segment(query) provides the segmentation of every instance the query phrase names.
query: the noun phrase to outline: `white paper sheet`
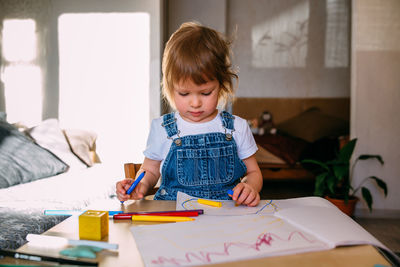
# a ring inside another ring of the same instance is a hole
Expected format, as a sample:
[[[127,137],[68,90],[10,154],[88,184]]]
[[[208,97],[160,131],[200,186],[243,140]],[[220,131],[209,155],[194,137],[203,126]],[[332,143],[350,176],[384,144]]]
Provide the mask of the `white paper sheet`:
[[[275,216],[281,218],[302,229],[313,233],[332,247],[344,245],[369,244],[386,249],[388,249],[385,246],[363,228],[348,216],[343,213],[338,209],[328,209],[324,207],[310,206],[304,207],[287,208],[275,213]]]
[[[299,229],[279,218],[269,215],[223,216],[211,216],[201,215],[204,219],[191,222],[141,226],[132,227],[131,231],[146,266],[186,266],[216,263],[254,258],[328,249],[327,245],[313,235]]]
[[[135,226],[130,228],[146,266],[183,266],[209,264],[254,258],[298,253],[328,249],[343,245],[370,244],[382,248],[395,255],[380,242],[349,217],[343,213],[327,200],[317,197],[296,198],[283,200],[262,200],[257,207],[235,206],[233,201],[222,201],[222,207],[217,208],[197,203],[197,198],[178,192],[176,210],[191,209],[203,209],[204,213],[191,222],[187,222],[152,225]]]

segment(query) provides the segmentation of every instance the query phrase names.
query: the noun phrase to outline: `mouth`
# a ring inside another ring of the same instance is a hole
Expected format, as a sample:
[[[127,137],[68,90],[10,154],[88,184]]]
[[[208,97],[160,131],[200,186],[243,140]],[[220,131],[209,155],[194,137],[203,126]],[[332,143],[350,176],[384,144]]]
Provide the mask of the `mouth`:
[[[203,112],[188,112],[192,115],[190,116],[196,117],[200,116]]]

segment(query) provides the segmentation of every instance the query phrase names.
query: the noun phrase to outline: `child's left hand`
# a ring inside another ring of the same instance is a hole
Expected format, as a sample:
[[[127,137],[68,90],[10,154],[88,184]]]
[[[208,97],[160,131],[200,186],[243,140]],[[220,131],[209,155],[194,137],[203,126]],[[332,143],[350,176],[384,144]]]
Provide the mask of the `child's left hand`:
[[[233,188],[234,194],[233,192],[232,198],[236,203],[238,205],[244,204],[245,205],[253,207],[258,205],[260,201],[260,196],[258,192],[251,186],[246,183],[242,182],[237,185],[237,186]]]

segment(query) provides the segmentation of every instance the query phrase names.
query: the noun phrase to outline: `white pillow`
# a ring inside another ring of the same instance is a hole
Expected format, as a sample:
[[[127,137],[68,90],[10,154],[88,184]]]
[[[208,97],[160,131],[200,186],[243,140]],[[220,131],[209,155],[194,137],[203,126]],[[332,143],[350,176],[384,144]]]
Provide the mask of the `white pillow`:
[[[60,127],[57,119],[47,119],[40,123],[39,125],[29,129],[28,134],[34,139],[37,144],[51,152],[68,165],[69,165],[70,169],[83,169],[87,167],[71,150],[69,145]]]
[[[63,132],[66,138],[66,139],[70,146],[72,152],[82,161],[89,167],[92,167],[94,163],[99,163],[100,160],[96,152],[96,144],[97,134],[91,131],[84,130],[78,129],[64,129]]]

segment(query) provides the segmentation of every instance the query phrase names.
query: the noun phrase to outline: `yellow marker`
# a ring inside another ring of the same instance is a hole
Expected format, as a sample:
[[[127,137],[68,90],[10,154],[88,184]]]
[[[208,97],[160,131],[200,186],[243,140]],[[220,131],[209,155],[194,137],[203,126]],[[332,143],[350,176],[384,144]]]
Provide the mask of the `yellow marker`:
[[[221,207],[222,205],[222,203],[220,202],[214,201],[203,199],[199,199],[201,198],[197,199],[197,201],[198,203],[207,205],[217,207]]]
[[[162,216],[144,215],[132,215],[132,221],[143,221],[162,222],[176,222],[191,221],[195,220],[194,218],[179,216]]]

